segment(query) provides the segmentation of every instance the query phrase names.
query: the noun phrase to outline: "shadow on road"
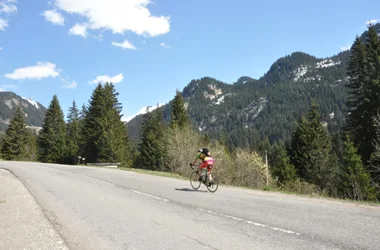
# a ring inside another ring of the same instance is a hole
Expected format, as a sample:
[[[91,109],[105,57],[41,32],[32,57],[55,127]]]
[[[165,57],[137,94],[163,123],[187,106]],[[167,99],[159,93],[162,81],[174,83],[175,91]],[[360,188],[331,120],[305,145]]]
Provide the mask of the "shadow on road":
[[[180,188],[175,188],[176,191],[180,191],[193,192],[208,192],[204,190],[196,190],[188,188],[184,188],[178,189]]]

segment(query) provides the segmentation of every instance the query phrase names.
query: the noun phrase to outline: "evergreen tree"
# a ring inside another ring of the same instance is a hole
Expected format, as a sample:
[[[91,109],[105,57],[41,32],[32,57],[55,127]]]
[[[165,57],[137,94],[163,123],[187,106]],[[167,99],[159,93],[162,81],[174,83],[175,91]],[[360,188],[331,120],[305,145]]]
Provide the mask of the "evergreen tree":
[[[24,114],[19,106],[17,106],[16,111],[5,133],[1,150],[2,158],[6,160],[27,160],[33,152],[31,146],[30,133],[26,127]]]
[[[293,133],[291,141],[290,150],[291,160],[292,164],[296,167],[297,173],[302,179],[306,179],[308,175],[306,167],[307,161],[308,139],[307,135],[309,134],[308,120],[303,116],[299,119],[298,125]]]
[[[85,117],[88,110],[84,103],[83,102],[81,110],[79,112],[79,120],[84,120]]]
[[[372,176],[374,186],[377,188],[378,192],[378,198],[380,201],[380,112],[374,119],[374,123],[376,134],[374,140],[373,138],[374,151],[371,155],[369,167],[369,171]]]
[[[41,130],[38,137],[39,152],[38,156],[38,160],[42,162],[53,163],[64,163],[66,159],[66,124],[64,120],[64,115],[61,109],[59,101],[56,95],[54,95],[52,100],[50,103],[45,116],[43,128]]]
[[[271,167],[270,168],[271,174],[275,177],[277,177],[277,184],[281,186],[282,185],[286,184],[287,182],[294,181],[297,177],[297,173],[295,167],[291,164],[290,159],[287,153],[284,142],[280,140],[277,144],[277,145],[273,147],[273,152],[271,152],[270,163],[269,163]]]
[[[120,94],[116,92],[113,83],[107,83],[103,86],[99,83],[93,93],[90,102],[90,106],[86,114],[84,121],[83,135],[85,143],[83,149],[83,154],[87,160],[87,162],[120,162],[125,167],[131,166],[132,153],[127,128],[121,120],[122,105],[118,101],[117,96]]]
[[[331,141],[327,130],[322,123],[320,114],[318,110],[318,106],[314,100],[308,114],[308,119],[302,118],[300,123],[294,134],[292,141],[292,145],[293,163],[300,177],[306,181],[316,185],[323,189],[328,185],[331,177],[331,154]]]
[[[154,112],[144,114],[144,119],[143,123],[141,127],[141,141],[139,145],[139,154],[138,163],[139,167],[154,170],[166,170],[165,162],[167,155],[167,151],[165,138],[165,127],[162,110],[161,108],[157,108]]]
[[[170,125],[171,128],[177,127],[180,128],[184,128],[190,125],[190,120],[187,113],[184,102],[184,100],[180,92],[177,89],[175,97],[172,104],[171,116]]]
[[[370,175],[363,166],[360,156],[357,153],[357,149],[349,137],[344,143],[343,162],[342,166],[341,181],[341,191],[344,197],[356,200],[362,200],[366,199],[371,200],[375,199],[376,196],[374,187],[371,187],[371,182]]]
[[[346,132],[352,135],[354,143],[358,146],[359,152],[363,159],[363,163],[367,164],[374,149],[372,142],[375,131],[373,120],[380,108],[380,41],[374,26],[370,26],[366,35],[366,45],[362,44],[359,38],[356,39],[352,49],[347,73],[350,78],[348,85],[349,95],[347,102],[348,112]]]
[[[76,164],[77,162],[77,158],[78,156],[82,138],[81,137],[81,127],[79,115],[79,111],[76,105],[76,101],[72,101],[72,105],[69,109],[68,116],[67,115],[68,120],[67,129],[67,163],[72,164]]]
[[[93,92],[90,100],[89,107],[83,121],[83,141],[84,143],[81,155],[85,157],[87,162],[91,162],[96,163],[99,154],[99,150],[97,147],[96,142],[100,136],[101,128],[98,121],[102,113],[103,103],[103,99],[102,94],[103,90],[103,86],[99,83]]]
[[[26,159],[26,160],[31,161],[36,161],[38,156],[37,157],[38,151],[38,140],[37,142],[38,135],[36,131],[32,129],[28,129],[28,138],[27,151],[31,152],[30,153]]]

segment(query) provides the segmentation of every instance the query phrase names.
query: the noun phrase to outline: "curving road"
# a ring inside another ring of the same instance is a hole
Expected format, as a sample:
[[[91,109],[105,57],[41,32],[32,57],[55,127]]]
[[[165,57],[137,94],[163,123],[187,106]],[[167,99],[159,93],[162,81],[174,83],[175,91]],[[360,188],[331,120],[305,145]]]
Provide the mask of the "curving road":
[[[70,249],[292,249],[380,249],[380,206],[358,205],[322,199],[314,199],[282,194],[231,188],[220,186],[216,193],[209,193],[203,185],[199,191],[192,191],[189,182],[170,178],[145,175],[132,172],[109,169],[20,162],[0,162],[0,167],[11,171],[22,181],[36,200],[49,220]]]

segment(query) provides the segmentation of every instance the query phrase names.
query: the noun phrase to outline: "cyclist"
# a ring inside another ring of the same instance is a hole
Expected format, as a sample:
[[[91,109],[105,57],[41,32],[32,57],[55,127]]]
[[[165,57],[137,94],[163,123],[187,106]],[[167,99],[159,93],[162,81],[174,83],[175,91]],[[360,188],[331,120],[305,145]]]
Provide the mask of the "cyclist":
[[[200,148],[199,150],[198,148],[197,154],[195,159],[191,164],[190,162],[190,166],[194,166],[196,163],[198,159],[202,161],[202,163],[198,165],[198,170],[201,177],[203,169],[207,168],[208,179],[211,185],[212,182],[213,184],[213,180],[210,172],[213,166],[214,162],[213,157],[212,159],[210,151],[206,148]]]

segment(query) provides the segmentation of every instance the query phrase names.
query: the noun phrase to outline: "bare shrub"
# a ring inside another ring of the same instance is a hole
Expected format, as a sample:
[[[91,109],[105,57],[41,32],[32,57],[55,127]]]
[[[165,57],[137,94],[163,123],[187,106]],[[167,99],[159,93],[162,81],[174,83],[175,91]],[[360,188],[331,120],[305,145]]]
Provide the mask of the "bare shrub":
[[[306,195],[320,195],[322,194],[318,187],[316,185],[300,180],[301,179],[297,179],[294,181],[288,182],[284,184],[284,186],[280,189],[289,192],[301,194]]]
[[[244,186],[254,188],[262,188],[266,186],[265,164],[260,156],[255,152],[250,152],[246,150],[238,149],[235,154],[234,161],[234,165],[236,169],[236,172],[234,180],[234,184],[240,186]]]
[[[169,171],[175,173],[182,175],[188,176],[191,172],[191,168],[189,167],[189,163],[194,161],[196,153],[196,151],[202,144],[200,136],[194,130],[190,129],[185,129],[181,130],[177,128],[169,129],[168,130],[167,138],[168,140],[166,165]]]

